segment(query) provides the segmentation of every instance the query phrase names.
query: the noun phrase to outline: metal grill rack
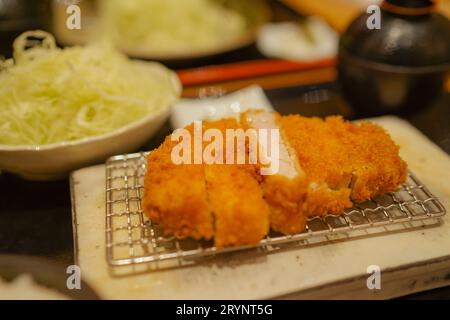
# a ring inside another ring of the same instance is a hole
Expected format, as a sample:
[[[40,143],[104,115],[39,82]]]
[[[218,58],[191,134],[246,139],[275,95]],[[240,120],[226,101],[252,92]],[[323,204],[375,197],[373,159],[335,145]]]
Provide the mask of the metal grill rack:
[[[139,153],[110,158],[106,164],[106,243],[108,263],[112,266],[124,266],[146,264],[152,270],[169,268],[196,263],[202,260],[197,258],[217,255],[228,252],[249,249],[271,252],[284,248],[308,246],[364,237],[436,226],[441,223],[440,217],[445,215],[445,208],[415,176],[410,174],[405,184],[398,191],[355,206],[339,216],[330,215],[320,218],[314,218],[308,221],[306,230],[299,234],[289,236],[271,233],[256,246],[243,246],[217,250],[212,242],[196,241],[191,239],[179,240],[173,237],[165,237],[160,226],[148,219],[143,213],[141,202],[143,191],[143,181],[146,170],[146,153]]]

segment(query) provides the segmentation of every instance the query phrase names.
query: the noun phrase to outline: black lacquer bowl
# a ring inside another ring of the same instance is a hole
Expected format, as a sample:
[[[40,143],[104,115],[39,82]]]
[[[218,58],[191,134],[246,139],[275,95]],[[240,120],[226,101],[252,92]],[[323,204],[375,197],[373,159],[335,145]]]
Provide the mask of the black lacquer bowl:
[[[450,67],[450,21],[445,17],[437,13],[432,13],[421,15],[402,15],[381,9],[381,29],[369,29],[366,24],[369,14],[363,14],[356,19],[342,36],[339,45],[339,56],[338,73],[340,89],[344,97],[359,114],[366,116],[371,116],[389,113],[394,114],[409,114],[428,107],[444,92],[444,86]],[[421,1],[415,0],[420,7]],[[397,2],[391,0],[387,2]]]

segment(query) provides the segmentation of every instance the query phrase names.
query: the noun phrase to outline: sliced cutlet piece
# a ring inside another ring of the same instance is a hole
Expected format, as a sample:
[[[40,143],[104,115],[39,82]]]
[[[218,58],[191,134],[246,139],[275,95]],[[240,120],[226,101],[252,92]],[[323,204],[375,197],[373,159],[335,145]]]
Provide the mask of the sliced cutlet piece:
[[[143,205],[144,213],[151,219],[161,224],[166,235],[173,235],[179,238],[191,237],[195,239],[210,239],[214,236],[213,219],[210,207],[207,200],[207,196],[203,164],[182,164],[176,165],[171,158],[172,149],[179,143],[171,141],[171,136],[168,136],[160,147],[150,153],[148,157],[147,166],[147,171],[144,182],[144,190]],[[195,126],[191,125],[185,128],[193,135]]]
[[[281,126],[290,144],[295,151],[299,162],[306,175],[309,182],[307,189],[307,195],[303,207],[306,216],[319,216],[327,214],[337,214],[352,206],[350,199],[352,171],[347,154],[341,141],[336,137],[336,133],[321,118],[308,118],[297,115],[291,115],[280,118],[280,122]]]
[[[247,245],[251,245],[256,244],[263,239],[269,230],[269,207],[263,199],[263,195],[257,180],[256,167],[246,162],[248,164],[204,164],[208,200],[214,216],[215,222],[215,244],[218,249],[230,246]],[[211,129],[218,129],[222,134],[224,139],[223,144],[224,148],[218,152],[222,154],[224,162],[226,162],[226,129],[242,129],[235,119],[225,119],[212,122],[204,122],[204,130]],[[245,146],[243,152],[247,153]],[[235,151],[239,150],[236,146]]]
[[[354,202],[362,202],[373,198],[379,195],[395,191],[401,184],[405,182],[407,175],[407,164],[399,157],[399,148],[393,141],[389,135],[383,128],[376,124],[368,122],[353,123],[343,121],[342,117],[331,117],[326,119],[326,123],[330,126],[344,146],[351,162],[353,178],[351,186],[352,190],[351,197]]]
[[[243,114],[241,118],[241,123],[246,128],[273,130],[278,130],[279,134],[278,148],[279,152],[278,161],[278,171],[274,175],[261,175],[261,186],[263,191],[264,197],[270,208],[270,226],[276,231],[286,234],[294,234],[305,230],[306,220],[302,210],[302,205],[306,195],[307,181],[306,176],[299,164],[294,151],[279,126],[280,115],[276,113],[263,112],[259,111],[250,111]],[[267,147],[273,142],[270,139],[270,132],[268,132]],[[259,141],[259,148],[263,141]]]

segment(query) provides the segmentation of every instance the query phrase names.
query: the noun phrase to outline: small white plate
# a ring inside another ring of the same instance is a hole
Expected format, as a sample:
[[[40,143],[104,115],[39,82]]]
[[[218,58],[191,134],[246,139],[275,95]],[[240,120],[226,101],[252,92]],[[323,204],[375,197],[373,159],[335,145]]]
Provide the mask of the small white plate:
[[[172,109],[171,124],[174,129],[182,128],[197,120],[216,120],[222,118],[235,116],[240,113],[250,109],[257,109],[269,111],[274,111],[274,109],[261,87],[257,86],[251,86],[246,88],[218,98],[192,99],[184,99],[178,102]]]

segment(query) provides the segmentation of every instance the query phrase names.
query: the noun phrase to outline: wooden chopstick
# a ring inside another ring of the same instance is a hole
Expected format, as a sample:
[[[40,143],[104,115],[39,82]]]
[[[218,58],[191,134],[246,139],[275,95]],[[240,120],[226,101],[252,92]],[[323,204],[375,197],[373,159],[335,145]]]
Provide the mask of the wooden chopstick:
[[[310,62],[298,62],[273,59],[253,60],[249,61],[222,65],[218,65],[178,71],[178,75],[182,83],[185,87],[202,85],[228,81],[240,80],[245,79],[299,71],[330,67],[334,67],[336,63],[336,59],[332,58]]]
[[[336,70],[332,67],[328,67],[326,68],[322,68],[298,71],[294,72],[275,74],[250,78],[207,84],[184,87],[182,96],[185,98],[191,98],[221,95],[241,89],[242,89],[251,85],[258,85],[267,90],[274,89],[300,86],[330,82],[336,81]]]

